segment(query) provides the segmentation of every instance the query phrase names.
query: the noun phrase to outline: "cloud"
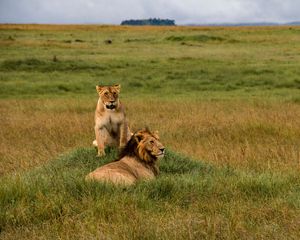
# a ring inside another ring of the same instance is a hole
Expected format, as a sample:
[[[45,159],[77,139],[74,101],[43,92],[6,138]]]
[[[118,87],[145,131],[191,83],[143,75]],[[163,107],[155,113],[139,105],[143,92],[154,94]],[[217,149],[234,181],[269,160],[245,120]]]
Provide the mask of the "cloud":
[[[253,22],[270,21],[281,22],[296,21],[300,20],[300,1],[296,0],[211,0],[167,0],[158,0],[154,1],[144,0],[47,0],[0,0],[0,22],[5,23],[91,23],[118,24],[125,19],[135,19],[155,17],[175,19],[177,24],[196,23],[213,23],[236,22]]]

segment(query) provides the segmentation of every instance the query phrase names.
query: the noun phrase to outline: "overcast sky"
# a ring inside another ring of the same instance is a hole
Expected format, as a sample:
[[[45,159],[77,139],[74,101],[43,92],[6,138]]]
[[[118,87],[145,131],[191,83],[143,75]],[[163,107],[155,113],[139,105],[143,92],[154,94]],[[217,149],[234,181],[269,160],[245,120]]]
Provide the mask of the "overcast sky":
[[[165,18],[174,19],[177,24],[181,24],[198,23],[202,24],[209,23],[226,23],[249,22],[287,22],[300,20],[300,0],[0,0],[0,23],[89,23],[118,24],[123,20],[128,19],[155,18]]]

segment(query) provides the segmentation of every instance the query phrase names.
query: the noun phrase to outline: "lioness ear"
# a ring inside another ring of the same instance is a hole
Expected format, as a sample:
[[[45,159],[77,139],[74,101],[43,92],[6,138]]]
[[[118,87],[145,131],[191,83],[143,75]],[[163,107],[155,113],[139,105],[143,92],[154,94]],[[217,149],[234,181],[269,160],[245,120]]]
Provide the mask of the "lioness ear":
[[[96,90],[99,94],[100,93],[103,91],[104,87],[102,86],[98,86],[97,84],[96,89]]]
[[[118,92],[119,94],[121,86],[120,84],[116,84],[113,86]]]

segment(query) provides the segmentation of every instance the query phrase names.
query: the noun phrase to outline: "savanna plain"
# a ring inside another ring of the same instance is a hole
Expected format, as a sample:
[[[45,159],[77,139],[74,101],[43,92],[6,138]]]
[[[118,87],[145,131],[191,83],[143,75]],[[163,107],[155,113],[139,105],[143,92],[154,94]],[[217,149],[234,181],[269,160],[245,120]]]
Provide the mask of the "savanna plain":
[[[0,25],[0,239],[300,239],[300,31],[300,27],[140,27],[85,25]],[[133,131],[146,126],[158,131],[167,150],[165,158],[160,161],[160,175],[156,180],[140,183],[131,187],[121,187],[97,183],[85,183],[84,176],[97,167],[115,159],[118,153],[116,149],[106,149],[107,155],[103,158],[97,158],[92,143],[94,139],[94,112],[97,100],[96,85],[121,83],[121,100],[126,107],[127,116]]]

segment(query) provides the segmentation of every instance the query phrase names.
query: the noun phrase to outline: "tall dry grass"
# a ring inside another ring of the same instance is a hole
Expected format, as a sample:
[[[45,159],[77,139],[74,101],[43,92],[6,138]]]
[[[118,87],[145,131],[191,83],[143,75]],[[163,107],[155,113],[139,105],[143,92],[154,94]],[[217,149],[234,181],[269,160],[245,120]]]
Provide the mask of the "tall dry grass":
[[[0,151],[1,155],[0,166],[0,174],[16,170],[28,168],[39,165],[63,152],[67,151],[72,148],[79,146],[90,146],[93,135],[93,111],[92,107],[89,112],[81,109],[82,105],[76,101],[64,100],[2,100],[0,105],[1,111],[1,131]]]
[[[138,101],[134,99],[127,99],[125,103],[127,107],[127,113],[132,130],[146,126],[159,130],[162,140],[168,148],[217,165],[228,165],[240,168],[258,170],[264,170],[268,169],[282,171],[300,168],[300,105],[295,103],[248,101],[237,102],[233,100],[211,102],[207,101],[155,100],[146,99]],[[0,174],[3,174],[33,167],[44,163],[67,151],[80,146],[90,146],[94,138],[93,125],[93,118],[96,99],[85,99],[78,100],[73,99],[29,100],[1,100],[0,151],[1,155],[0,166]]]

